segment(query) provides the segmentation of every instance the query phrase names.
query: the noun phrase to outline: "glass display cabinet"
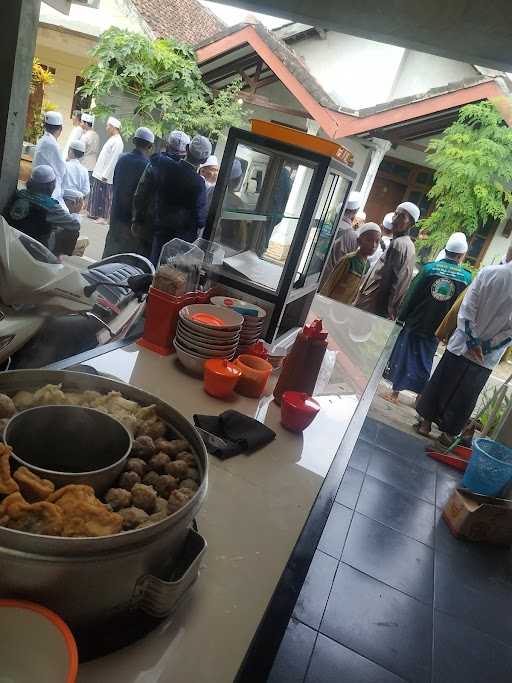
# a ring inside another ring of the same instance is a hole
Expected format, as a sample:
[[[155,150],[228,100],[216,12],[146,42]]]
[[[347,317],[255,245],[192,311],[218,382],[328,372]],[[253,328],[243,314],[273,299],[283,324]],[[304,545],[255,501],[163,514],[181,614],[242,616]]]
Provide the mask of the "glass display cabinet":
[[[226,293],[258,304],[268,310],[264,337],[269,343],[290,330],[303,324],[317,289],[355,174],[350,167],[351,153],[339,145],[280,125],[253,121],[253,129],[259,129],[265,135],[234,128],[230,130],[212,202],[205,237],[223,247],[225,254],[222,264],[216,271],[216,278]]]

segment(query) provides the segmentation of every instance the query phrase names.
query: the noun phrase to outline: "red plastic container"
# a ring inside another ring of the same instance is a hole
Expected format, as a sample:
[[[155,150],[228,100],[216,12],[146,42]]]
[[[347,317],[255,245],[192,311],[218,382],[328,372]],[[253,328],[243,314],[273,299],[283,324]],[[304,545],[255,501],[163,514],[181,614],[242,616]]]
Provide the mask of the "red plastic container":
[[[451,452],[445,452],[437,451],[432,447],[427,447],[426,452],[428,456],[436,460],[461,471],[465,471],[468,465],[472,453],[472,449],[462,446],[454,448]]]
[[[301,432],[311,424],[320,410],[320,404],[305,392],[287,391],[281,395],[281,423],[286,429],[296,432]]]
[[[204,388],[205,392],[217,398],[226,399],[231,397],[234,389],[242,373],[240,369],[234,364],[225,359],[214,358],[206,361],[204,365]]]

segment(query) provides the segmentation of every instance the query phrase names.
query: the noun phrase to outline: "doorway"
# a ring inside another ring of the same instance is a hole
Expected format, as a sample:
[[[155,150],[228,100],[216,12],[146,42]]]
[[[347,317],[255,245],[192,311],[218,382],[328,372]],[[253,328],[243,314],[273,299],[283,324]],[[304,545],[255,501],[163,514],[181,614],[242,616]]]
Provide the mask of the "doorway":
[[[365,206],[366,220],[376,222],[379,226],[387,213],[395,210],[396,206],[402,202],[407,190],[407,185],[376,175],[370,195]]]

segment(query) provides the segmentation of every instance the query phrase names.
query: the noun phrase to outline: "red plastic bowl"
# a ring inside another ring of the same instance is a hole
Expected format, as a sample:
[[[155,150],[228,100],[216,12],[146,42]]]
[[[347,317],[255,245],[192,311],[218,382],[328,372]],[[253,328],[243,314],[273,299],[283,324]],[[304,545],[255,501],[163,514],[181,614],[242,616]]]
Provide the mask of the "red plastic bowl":
[[[283,393],[281,400],[281,423],[286,429],[296,432],[301,432],[311,424],[320,410],[320,404],[314,399],[306,393],[294,391],[287,391]]]

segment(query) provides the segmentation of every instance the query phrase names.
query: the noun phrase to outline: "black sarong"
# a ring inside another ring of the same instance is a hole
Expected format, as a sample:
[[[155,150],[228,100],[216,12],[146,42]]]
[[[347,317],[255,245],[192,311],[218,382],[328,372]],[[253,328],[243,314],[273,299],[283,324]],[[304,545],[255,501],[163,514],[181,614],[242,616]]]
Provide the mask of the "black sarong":
[[[436,423],[441,430],[452,436],[458,435],[463,429],[475,407],[479,396],[491,373],[491,369],[483,367],[463,356],[458,356],[446,350],[434,373],[418,399],[416,407],[418,414],[427,421]]]

